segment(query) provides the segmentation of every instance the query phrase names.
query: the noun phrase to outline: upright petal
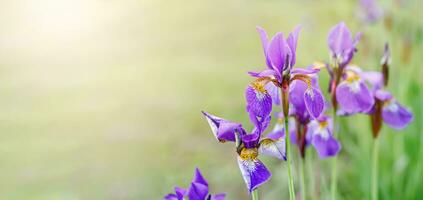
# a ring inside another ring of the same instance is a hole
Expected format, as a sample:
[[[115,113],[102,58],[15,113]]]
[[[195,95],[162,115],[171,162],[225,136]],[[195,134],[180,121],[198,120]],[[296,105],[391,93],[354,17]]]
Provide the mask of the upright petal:
[[[318,153],[319,157],[322,159],[329,157],[334,156],[338,154],[341,148],[341,146],[339,142],[333,137],[331,136],[327,138],[324,138],[319,135],[315,135],[312,140],[312,144],[315,148]]]
[[[382,116],[383,120],[386,124],[392,128],[397,129],[401,129],[405,128],[408,124],[412,122],[413,118],[413,114],[407,109],[397,102],[396,100],[392,99],[392,100],[385,103],[382,109]]]
[[[350,32],[343,21],[332,28],[328,36],[328,45],[330,49],[334,55],[343,57],[345,53],[351,49],[353,45],[352,37]]]
[[[307,89],[304,94],[304,98],[306,107],[311,117],[315,118],[319,117],[322,112],[323,112],[325,104],[324,99],[321,93],[318,89],[311,87]]]
[[[267,54],[270,61],[272,65],[272,68],[276,70],[280,75],[284,69],[285,65],[286,47],[287,46],[284,39],[283,34],[279,32],[273,37],[268,46],[267,50]]]
[[[272,66],[270,60],[268,59],[267,52],[268,42],[269,44],[268,40],[268,36],[265,30],[262,28],[258,26],[257,25],[256,29],[258,32],[260,36],[261,41],[263,49],[266,62],[266,64],[271,70],[272,68]]]
[[[338,86],[336,90],[336,97],[337,101],[344,112],[351,114],[360,112],[364,113],[370,110],[374,103],[374,98],[372,94],[368,88],[363,81],[355,80],[350,82],[344,81],[340,84]]]
[[[271,138],[266,138],[262,140],[261,139],[259,146],[259,154],[267,155],[270,156],[275,157],[281,160],[286,160],[285,141],[285,139],[284,138],[280,138],[276,140],[270,139]]]
[[[192,182],[194,183],[191,183],[190,187],[189,187],[187,195],[189,200],[205,200],[208,195],[209,191],[208,190],[208,186],[204,185],[205,184],[198,183]]]
[[[263,184],[270,179],[271,175],[270,171],[266,168],[262,162],[256,158],[244,158],[240,156],[238,156],[238,162],[241,173],[248,189],[250,193],[258,187]]]
[[[245,92],[245,96],[247,104],[247,110],[248,112],[253,114],[256,116],[264,118],[268,116],[270,113],[272,109],[272,99],[262,83],[257,82],[253,82],[252,84],[248,86]]]
[[[247,134],[243,136],[242,135],[242,139],[241,137],[243,143],[246,148],[256,148],[258,145],[260,137],[259,133],[254,133],[250,134]]]
[[[222,142],[227,141],[235,141],[235,132],[238,131],[242,132],[243,130],[241,124],[229,121],[216,116],[210,114],[206,112],[202,111],[202,112],[211,128],[212,132],[216,139]]]
[[[287,39],[287,43],[291,51],[290,58],[290,65],[291,67],[295,65],[296,61],[296,51],[297,47],[298,35],[301,29],[300,25],[299,27],[298,25],[289,35]]]
[[[207,181],[202,175],[199,169],[197,168],[196,167],[194,177],[192,181],[193,182],[202,184],[208,186],[208,182]]]

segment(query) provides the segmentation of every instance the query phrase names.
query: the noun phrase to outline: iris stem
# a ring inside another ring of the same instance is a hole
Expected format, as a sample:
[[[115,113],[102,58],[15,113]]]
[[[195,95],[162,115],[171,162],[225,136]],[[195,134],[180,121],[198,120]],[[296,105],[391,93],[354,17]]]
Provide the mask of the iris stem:
[[[379,142],[378,138],[374,138],[373,151],[373,155],[372,161],[373,159],[372,166],[372,186],[371,190],[372,200],[377,200],[378,198],[378,162],[379,146]]]
[[[288,119],[286,116],[284,119],[285,125],[285,129],[286,147],[286,154],[288,169],[289,186],[289,190],[290,200],[295,200],[295,193],[293,180],[291,168],[291,163],[290,146],[289,127]]]
[[[306,162],[305,158],[301,157],[300,160],[300,173],[301,189],[301,194],[302,192],[301,198],[302,200],[306,200],[306,193],[307,193],[305,181],[305,162]]]
[[[259,200],[258,189],[256,189],[251,193],[252,199],[253,200]]]
[[[331,198],[332,200],[336,200],[337,192],[337,156],[334,156],[332,161],[332,165],[331,182]],[[333,116],[333,134],[335,138],[337,137],[338,129],[338,122],[336,113],[336,109],[334,109]]]

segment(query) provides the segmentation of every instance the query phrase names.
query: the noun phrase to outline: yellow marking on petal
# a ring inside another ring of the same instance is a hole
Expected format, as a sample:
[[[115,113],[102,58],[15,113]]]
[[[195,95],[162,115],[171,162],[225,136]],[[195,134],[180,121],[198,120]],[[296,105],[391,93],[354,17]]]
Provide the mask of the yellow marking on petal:
[[[258,155],[258,151],[257,148],[243,148],[240,153],[239,155],[242,160],[254,160],[256,159]]]
[[[322,128],[326,128],[328,125],[328,121],[322,121],[320,122],[319,123],[319,127]]]
[[[264,88],[264,84],[260,81],[255,81],[251,83],[251,85],[254,89],[255,90],[261,93],[266,94],[267,92],[268,91]]]
[[[346,80],[348,83],[352,83],[356,81],[360,80],[360,76],[356,73],[351,71],[347,71],[346,74],[347,78],[346,76]]]
[[[260,145],[265,145],[266,146],[274,142],[272,139],[266,138],[267,139],[263,139],[260,143]]]
[[[313,63],[313,67],[311,68],[316,69],[320,69],[325,68],[326,65],[324,65],[326,64],[320,61],[316,61]]]

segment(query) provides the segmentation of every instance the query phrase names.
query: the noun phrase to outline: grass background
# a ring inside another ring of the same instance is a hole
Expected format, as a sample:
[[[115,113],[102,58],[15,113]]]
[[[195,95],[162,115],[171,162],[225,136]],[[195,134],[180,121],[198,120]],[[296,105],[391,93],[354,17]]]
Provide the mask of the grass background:
[[[159,199],[176,185],[187,187],[192,177],[194,168],[198,166],[209,180],[212,192],[227,192],[227,199],[248,199],[247,191],[242,181],[232,144],[220,144],[215,141],[200,111],[205,110],[220,116],[249,125],[245,110],[243,91],[251,79],[245,72],[263,68],[264,64],[261,45],[254,26],[261,25],[271,34],[280,31],[287,32],[300,23],[303,27],[299,40],[297,66],[305,66],[317,60],[327,60],[329,55],[325,38],[331,26],[344,20],[354,33],[362,31],[364,36],[358,47],[359,51],[353,62],[367,70],[378,69],[385,40],[390,43],[393,55],[389,88],[399,101],[411,109],[415,115],[414,122],[402,132],[383,127],[381,135],[379,199],[422,199],[423,179],[423,136],[422,132],[423,74],[423,27],[422,0],[379,1],[393,25],[389,31],[383,21],[370,25],[361,24],[356,15],[357,1],[303,0],[296,1],[268,0],[174,0],[109,1],[97,0],[46,0],[34,1],[26,0],[8,1],[2,0],[0,6],[0,199],[73,199]],[[342,120],[340,139],[343,147],[339,160],[339,188],[341,199],[369,199],[371,136],[368,116],[358,115]],[[260,189],[261,199],[288,199],[286,165],[278,160],[262,158],[273,174],[272,179]],[[318,160],[315,151],[310,147],[308,183],[314,186],[313,199],[328,199],[330,160]],[[327,75],[322,73],[320,84],[326,89]]]

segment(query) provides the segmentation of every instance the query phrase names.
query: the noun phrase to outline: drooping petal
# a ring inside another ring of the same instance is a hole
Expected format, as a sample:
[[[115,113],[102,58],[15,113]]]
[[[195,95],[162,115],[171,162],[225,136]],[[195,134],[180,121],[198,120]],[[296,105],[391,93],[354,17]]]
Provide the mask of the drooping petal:
[[[192,182],[188,190],[187,195],[189,200],[205,200],[209,193],[208,186],[205,185],[200,183]]]
[[[267,52],[268,42],[269,44],[268,37],[268,36],[266,32],[263,28],[257,26],[256,29],[258,32],[260,36],[261,41],[264,53],[266,64],[269,67],[267,68],[273,69],[270,61],[268,58]]]
[[[304,99],[306,107],[311,117],[315,118],[319,117],[322,112],[323,112],[325,104],[324,99],[320,91],[317,89],[313,87],[311,87],[307,89],[304,94]]]
[[[360,112],[364,113],[370,110],[374,103],[374,98],[372,94],[364,82],[359,80],[356,80],[351,82],[345,81],[338,85],[336,92],[336,98],[342,110],[346,113],[352,114]]]
[[[285,65],[286,47],[287,46],[284,38],[282,33],[280,32],[273,37],[268,46],[267,50],[267,54],[270,61],[272,65],[272,68],[279,74],[281,74],[284,69]]]
[[[202,111],[202,112],[211,128],[213,134],[217,140],[222,141],[235,141],[235,131],[239,131],[242,132],[243,130],[241,124],[229,121],[216,116],[210,114],[206,112]]]
[[[270,179],[271,175],[270,171],[269,171],[261,161],[255,158],[253,159],[248,159],[243,158],[240,156],[238,156],[238,164],[241,171],[241,173],[248,189],[250,193],[258,187],[263,184]]]
[[[335,139],[335,138],[331,136],[327,138],[323,138],[323,137],[319,135],[315,135],[312,140],[312,144],[315,148],[320,158],[323,159],[329,157],[336,156],[339,152],[341,148],[340,142]]]
[[[296,51],[297,47],[298,35],[301,29],[300,25],[299,27],[298,25],[289,35],[287,39],[287,43],[291,51],[290,58],[290,65],[291,67],[295,65],[296,61]]]
[[[261,83],[252,83],[254,84],[248,86],[245,92],[245,96],[247,104],[247,110],[248,112],[253,114],[256,116],[264,118],[268,116],[270,113],[272,109],[272,99],[265,88]]]
[[[276,140],[275,140],[267,138],[262,140],[261,139],[259,146],[259,153],[261,154],[270,156],[275,157],[281,160],[286,160],[285,144],[285,140],[284,138],[280,138]]]
[[[224,193],[221,194],[211,195],[211,199],[209,200],[225,200],[226,194],[222,194]]]
[[[385,103],[382,109],[382,116],[383,120],[386,124],[392,128],[397,129],[402,129],[406,127],[409,123],[413,121],[413,114],[407,109],[400,104],[395,100],[391,100],[391,101]]]

